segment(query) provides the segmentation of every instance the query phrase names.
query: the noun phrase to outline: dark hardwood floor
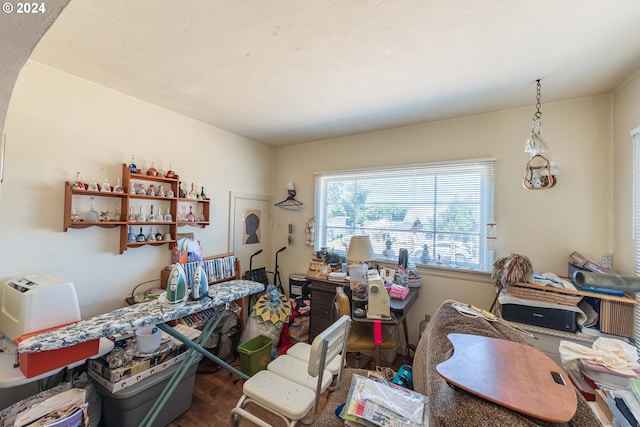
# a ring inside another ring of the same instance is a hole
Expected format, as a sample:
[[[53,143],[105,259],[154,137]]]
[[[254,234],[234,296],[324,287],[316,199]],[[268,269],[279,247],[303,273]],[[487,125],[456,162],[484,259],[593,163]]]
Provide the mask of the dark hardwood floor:
[[[229,413],[241,396],[243,380],[223,369],[219,369],[212,373],[198,372],[196,376],[191,408],[168,425],[171,427],[229,426]],[[410,363],[405,356],[398,355],[390,367],[396,372],[402,364]],[[279,426],[285,423],[265,411],[264,420],[273,420],[274,425]],[[356,367],[357,363],[353,356],[349,355],[346,366]],[[230,364],[240,370],[240,362],[238,357]],[[241,420],[240,427],[252,426],[253,424],[245,420]],[[326,395],[321,404],[326,401]]]

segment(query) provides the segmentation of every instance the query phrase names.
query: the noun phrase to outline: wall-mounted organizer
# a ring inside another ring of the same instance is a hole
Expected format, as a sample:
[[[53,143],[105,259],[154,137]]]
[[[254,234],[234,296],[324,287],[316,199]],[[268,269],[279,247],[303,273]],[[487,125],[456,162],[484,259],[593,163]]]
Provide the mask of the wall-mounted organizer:
[[[128,165],[122,164],[122,184],[123,192],[101,191],[73,188],[73,183],[65,182],[65,195],[63,231],[67,232],[69,228],[82,229],[93,226],[120,229],[120,254],[128,249],[149,245],[161,245],[168,244],[169,248],[176,246],[177,230],[180,226],[197,226],[203,228],[210,224],[210,200],[191,197],[181,197],[179,175],[169,178],[162,176],[155,176],[132,173]],[[86,202],[86,198],[90,198],[90,208],[82,217],[78,212],[78,203]],[[110,204],[116,208],[112,211],[103,211],[101,207]],[[100,203],[100,215],[93,205],[96,199]]]

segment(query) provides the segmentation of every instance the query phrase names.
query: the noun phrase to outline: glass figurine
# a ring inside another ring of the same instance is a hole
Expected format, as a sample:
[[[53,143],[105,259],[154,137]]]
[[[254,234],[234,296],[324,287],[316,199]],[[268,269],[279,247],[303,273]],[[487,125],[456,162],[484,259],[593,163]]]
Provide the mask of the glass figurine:
[[[80,221],[80,218],[77,212],[78,210],[78,209],[77,205],[72,205],[71,212],[71,221],[76,222],[76,221]]]
[[[189,213],[188,213],[185,218],[187,222],[195,222],[196,220],[196,218],[192,211],[192,207],[190,205],[189,209]]]
[[[91,199],[90,197],[91,201],[90,209],[85,215],[85,221],[90,222],[99,222],[100,217],[96,210],[94,209],[93,204],[94,197],[92,195]]]

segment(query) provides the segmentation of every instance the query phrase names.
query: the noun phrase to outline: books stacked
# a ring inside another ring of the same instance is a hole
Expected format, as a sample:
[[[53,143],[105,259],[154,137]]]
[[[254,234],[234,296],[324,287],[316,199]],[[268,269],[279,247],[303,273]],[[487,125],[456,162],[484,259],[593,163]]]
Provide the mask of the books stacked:
[[[348,396],[340,415],[348,426],[411,427],[426,426],[428,422],[428,401],[427,397],[418,393],[392,383],[388,383],[377,378],[366,377],[354,374]]]

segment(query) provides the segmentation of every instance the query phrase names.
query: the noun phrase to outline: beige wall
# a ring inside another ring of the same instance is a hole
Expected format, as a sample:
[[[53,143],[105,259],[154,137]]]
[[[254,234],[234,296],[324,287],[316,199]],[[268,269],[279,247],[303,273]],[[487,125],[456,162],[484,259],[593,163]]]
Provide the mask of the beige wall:
[[[640,127],[640,71],[639,71],[614,93],[614,115],[613,136],[614,152],[613,163],[614,179],[612,190],[614,197],[614,245],[614,265],[617,271],[626,274],[632,275],[634,271],[634,258],[635,250],[632,229],[633,199],[633,146],[630,131]]]
[[[23,274],[50,273],[70,279],[76,284],[83,317],[95,315],[124,305],[124,299],[138,283],[159,277],[159,270],[171,261],[168,245],[130,249],[119,255],[119,229],[92,228],[62,232],[65,181],[74,179],[77,170],[85,181],[94,176],[100,182],[107,176],[112,184],[121,173],[121,163],[129,163],[133,154],[139,166],[154,162],[167,168],[170,162],[183,181],[203,186],[211,200],[211,226],[206,228],[180,227],[179,232],[194,232],[202,241],[205,255],[227,252],[230,191],[258,194],[270,194],[274,150],[266,146],[36,63],[29,61],[20,75],[11,98],[5,128],[7,137],[5,175],[0,206],[0,282]]]
[[[314,213],[314,172],[388,165],[492,157],[496,157],[496,220],[498,227],[497,257],[514,252],[529,256],[536,270],[567,274],[567,257],[574,249],[594,259],[600,259],[600,253],[613,250],[611,143],[611,100],[609,95],[542,105],[542,134],[550,148],[548,157],[559,162],[560,174],[558,184],[550,190],[538,191],[525,190],[521,183],[529,157],[523,150],[524,142],[528,137],[534,107],[354,136],[277,148],[273,194],[285,194],[286,181],[295,181],[299,199],[306,204],[301,212],[274,210],[274,247],[278,245],[277,238],[285,243],[288,223],[295,225],[295,250],[287,252],[281,265],[284,278],[295,272],[304,272],[313,251],[304,245],[304,224]],[[443,301],[450,298],[488,308],[494,296],[488,275],[447,273],[431,269],[422,273],[423,281],[420,297],[410,316],[412,342],[416,340],[418,323],[427,314],[433,313]]]

